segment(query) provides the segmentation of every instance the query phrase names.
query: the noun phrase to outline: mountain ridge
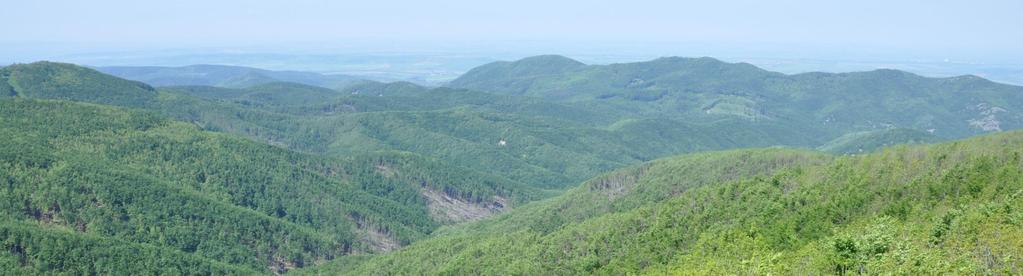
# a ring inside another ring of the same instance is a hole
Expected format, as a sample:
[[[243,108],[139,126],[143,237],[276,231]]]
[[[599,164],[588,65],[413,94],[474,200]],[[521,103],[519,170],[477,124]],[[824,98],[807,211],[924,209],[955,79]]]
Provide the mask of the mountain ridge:
[[[765,122],[778,120],[823,130],[831,139],[851,130],[861,131],[893,127],[926,130],[934,129],[936,135],[949,138],[961,138],[994,130],[1016,129],[1023,126],[1023,87],[997,83],[974,76],[930,78],[899,70],[883,69],[862,72],[834,73],[811,72],[791,75],[767,71],[746,63],[729,63],[711,58],[693,58],[667,57],[648,61],[602,65],[587,65],[572,70],[540,75],[518,75],[516,71],[498,66],[505,63],[493,63],[479,68],[488,68],[486,75],[471,71],[451,82],[449,86],[499,94],[537,97],[561,103],[600,103],[632,110],[638,117],[661,116],[686,121],[709,121],[724,118]]]
[[[205,85],[232,88],[244,88],[255,85],[273,82],[292,82],[335,89],[345,86],[360,79],[359,77],[343,75],[327,75],[318,73],[298,71],[275,71],[250,67],[227,65],[198,64],[176,67],[154,66],[110,66],[94,67],[99,71],[123,78],[145,82],[155,86],[172,86]]]

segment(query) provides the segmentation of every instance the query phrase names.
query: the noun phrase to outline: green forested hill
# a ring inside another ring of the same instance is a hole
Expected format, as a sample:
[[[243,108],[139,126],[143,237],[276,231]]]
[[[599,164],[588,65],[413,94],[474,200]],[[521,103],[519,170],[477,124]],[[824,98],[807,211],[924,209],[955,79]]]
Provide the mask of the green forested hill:
[[[929,143],[982,132],[1017,128],[1020,89],[971,77],[932,79],[892,70],[855,73],[785,75],[710,59],[665,58],[645,63],[592,66],[554,55],[483,66],[452,85],[473,88],[427,88],[408,83],[357,82],[338,90],[278,81],[236,87],[184,86],[155,88],[70,64],[43,62],[0,67],[0,198],[0,270],[23,274],[117,274],[121,272],[205,274],[267,274],[320,265],[300,272],[336,274],[612,274],[676,272],[680,274],[814,274],[892,271],[903,273],[1013,273],[1020,264],[1019,200],[1021,135],[1014,132],[937,145],[875,149],[895,144]],[[844,157],[778,145],[858,154]],[[662,156],[702,152],[648,162]]]
[[[29,64],[17,64],[0,68],[0,81],[6,84],[11,91],[7,95],[30,98],[59,99],[120,105],[135,106],[148,104],[156,97],[157,93],[155,89],[143,83],[126,80],[100,73],[94,70],[68,64],[48,62],[37,62]]]
[[[61,98],[151,110],[213,130],[234,133],[303,152],[338,155],[385,150],[403,150],[438,158],[455,165],[483,171],[529,185],[548,188],[566,187],[606,170],[669,155],[706,150],[779,145],[814,148],[839,139],[842,135],[890,128],[901,124],[880,119],[870,104],[837,117],[850,103],[875,102],[874,106],[921,107],[908,102],[875,103],[882,99],[918,102],[926,90],[942,92],[956,90],[973,96],[950,96],[939,101],[952,105],[966,105],[978,99],[990,103],[973,106],[982,118],[956,120],[944,109],[886,111],[890,114],[920,114],[925,120],[951,124],[966,124],[983,129],[1013,128],[1014,111],[997,106],[1013,106],[1019,99],[1018,87],[995,84],[978,79],[929,79],[891,70],[845,74],[804,74],[790,76],[768,72],[746,64],[730,64],[707,58],[696,59],[666,58],[648,62],[589,67],[558,56],[541,56],[513,63],[495,63],[478,69],[496,74],[507,71],[531,78],[561,77],[572,72],[614,72],[657,80],[660,84],[642,89],[664,91],[666,98],[648,101],[615,97],[557,103],[542,99],[491,94],[462,89],[440,88],[430,89],[407,83],[360,82],[340,91],[292,83],[272,83],[237,89],[202,86],[176,87],[155,91],[140,83],[122,80],[70,64],[40,63],[13,66],[3,69],[13,94],[24,97]],[[585,82],[587,93],[598,90],[610,76]],[[830,111],[826,118],[800,112],[816,108]],[[931,129],[937,137],[947,138],[966,133],[950,134],[941,129]],[[847,95],[845,99],[821,98],[817,95]],[[632,93],[636,88],[625,87],[613,93]],[[862,94],[867,91],[881,91],[892,95]],[[688,92],[673,90],[681,86],[696,89]],[[464,79],[472,79],[476,73],[469,72]],[[500,73],[486,80],[500,80]],[[758,111],[752,105],[771,109]],[[953,112],[955,117],[970,112]],[[729,94],[725,91],[747,91]]]
[[[787,150],[750,150],[697,154],[665,159],[599,176],[561,196],[531,204],[495,218],[468,225],[452,227],[396,252],[369,258],[349,258],[301,272],[313,274],[625,274],[809,274],[878,273],[913,274],[945,273],[960,274],[1018,273],[1023,261],[1019,257],[1023,250],[1023,158],[1023,133],[1013,132],[930,146],[901,146],[866,155],[838,157]]]
[[[297,153],[229,135],[205,132],[194,125],[165,119],[155,114],[89,104],[31,99],[0,99],[0,179],[4,179],[0,227],[0,270],[30,273],[109,273],[118,271],[204,273],[220,274],[229,271],[240,273],[280,271],[319,263],[340,256],[358,253],[387,251],[420,238],[444,223],[471,219],[544,196],[538,191],[507,180],[444,165],[436,161],[405,153],[383,153],[336,158]],[[135,262],[138,256],[162,256],[141,262]],[[467,213],[444,216],[452,210]]]
[[[789,126],[779,124],[772,128],[751,128],[746,121],[724,121],[705,124],[666,119],[631,118],[628,112],[611,105],[593,104],[567,105],[536,99],[496,95],[459,89],[441,88],[429,89],[406,83],[387,84],[364,82],[339,92],[297,84],[275,83],[240,89],[205,87],[173,87],[155,91],[125,90],[132,87],[112,87],[102,90],[82,88],[105,85],[92,82],[108,82],[143,85],[138,83],[114,78],[92,70],[68,64],[48,63],[11,66],[8,70],[29,72],[72,71],[61,77],[72,81],[58,82],[51,86],[65,94],[62,98],[150,110],[181,120],[198,124],[205,129],[241,134],[269,143],[304,152],[332,155],[345,155],[384,150],[407,151],[441,159],[445,162],[493,174],[535,187],[563,188],[610,169],[675,153],[703,150],[784,144],[814,146],[821,137],[782,134],[794,132]],[[38,73],[32,77],[38,82],[52,82],[53,74]],[[138,96],[141,100],[125,102],[116,93]],[[24,97],[36,97],[26,92],[18,95]]]
[[[244,88],[225,88],[206,86],[167,87],[163,89],[202,98],[228,100],[236,102],[240,104],[259,108],[272,107],[306,106],[319,104],[334,100],[342,95],[337,91],[320,87],[288,82],[273,82],[255,85]]]
[[[477,67],[451,82],[451,86],[501,94],[533,96],[563,102],[585,103],[594,102],[615,106],[646,116],[657,116],[700,122],[723,120],[742,120],[760,123],[776,123],[802,127],[803,136],[825,135],[829,140],[852,131],[864,131],[890,127],[931,130],[940,137],[959,138],[995,130],[1023,128],[1023,87],[999,84],[974,76],[964,76],[945,78],[928,78],[897,70],[881,70],[847,73],[811,73],[788,75],[767,71],[746,63],[727,63],[711,58],[661,58],[652,61],[603,65],[585,65],[569,62],[564,57],[540,56],[513,62],[498,62]]]
[[[58,98],[150,110],[181,120],[198,124],[205,129],[242,134],[253,138],[300,151],[334,156],[356,154],[386,150],[400,150],[426,154],[446,162],[475,169],[539,187],[563,187],[590,175],[634,160],[627,157],[610,160],[598,157],[587,151],[615,141],[613,135],[604,133],[594,139],[604,140],[597,145],[578,144],[568,139],[568,130],[552,130],[554,126],[572,125],[557,119],[519,114],[503,113],[462,107],[472,99],[458,100],[456,94],[445,99],[432,100],[431,95],[421,93],[415,98],[379,101],[380,96],[349,95],[344,99],[335,98],[332,90],[287,83],[275,83],[240,89],[204,87],[179,87],[159,91],[133,89],[129,84],[145,85],[108,76],[93,70],[68,64],[52,63],[34,63],[7,67],[3,71],[18,72],[8,79],[9,83],[28,83],[59,92],[60,96],[38,95],[32,86],[15,86],[16,96],[30,98]],[[404,100],[419,101],[422,108],[389,108]],[[587,163],[576,164],[566,159],[550,157],[557,154]],[[514,139],[507,142],[508,147],[499,146],[501,139]],[[492,101],[476,100],[481,105],[494,105]],[[515,99],[507,99],[511,106],[520,106]],[[21,75],[31,75],[33,82],[28,82]],[[421,87],[411,86],[414,91],[425,91]],[[139,100],[124,101],[129,96]],[[613,152],[620,149],[610,149],[603,152]]]

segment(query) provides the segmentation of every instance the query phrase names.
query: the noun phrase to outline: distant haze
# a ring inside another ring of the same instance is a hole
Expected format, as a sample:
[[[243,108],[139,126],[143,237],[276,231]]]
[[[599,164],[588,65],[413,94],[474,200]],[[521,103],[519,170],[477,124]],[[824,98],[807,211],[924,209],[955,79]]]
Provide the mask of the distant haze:
[[[1023,79],[1023,1],[921,1],[788,1],[541,1],[537,0],[499,1],[442,0],[436,1],[271,1],[267,0],[223,1],[38,0],[4,2],[0,15],[7,27],[0,39],[0,64],[47,59],[93,65],[178,65],[182,62],[231,64],[283,69],[418,75],[432,74],[443,80],[486,61],[540,54],[563,54],[591,62],[635,61],[660,56],[713,56],[735,61],[746,61],[786,71],[865,69],[876,67],[897,67],[932,75],[974,73],[1016,82]],[[389,62],[369,62],[313,64],[322,58],[302,55],[346,55],[345,61],[363,54],[416,54],[405,66]],[[940,63],[960,63],[950,70]],[[451,61],[459,64],[429,67]],[[231,55],[245,54],[245,60]],[[432,57],[441,52],[444,58]]]
[[[7,1],[0,13],[7,25],[1,43],[47,42],[102,46],[211,46],[298,42],[341,41],[352,39],[477,40],[634,41],[666,41],[720,43],[760,43],[806,45],[840,48],[853,45],[902,50],[919,49],[929,52],[1012,54],[1023,44],[1023,1],[1014,0],[1002,1],[788,1],[651,1],[482,1],[460,0],[420,1],[274,1],[262,0],[240,1],[203,1],[195,0],[157,1],[108,0],[88,1],[66,0],[40,0],[36,1]]]

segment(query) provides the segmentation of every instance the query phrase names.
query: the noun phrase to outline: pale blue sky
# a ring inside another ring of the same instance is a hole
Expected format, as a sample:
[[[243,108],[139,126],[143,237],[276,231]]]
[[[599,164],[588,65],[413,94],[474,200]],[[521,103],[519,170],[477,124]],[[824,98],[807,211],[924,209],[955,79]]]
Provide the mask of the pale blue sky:
[[[840,52],[852,48],[891,53],[976,56],[992,59],[1020,59],[1023,48],[1023,0],[929,1],[916,0],[802,1],[548,1],[527,0],[509,1],[451,0],[419,1],[387,1],[252,0],[242,1],[182,0],[166,1],[111,0],[8,0],[3,2],[0,17],[6,26],[0,38],[0,54],[12,55],[69,48],[110,51],[158,47],[171,48],[271,45],[317,45],[358,41],[383,45],[397,41],[425,50],[462,45],[486,45],[488,41],[531,41],[584,48],[601,42],[640,49],[650,43],[689,43],[707,45],[723,45],[738,49],[755,49],[761,46],[786,48],[795,51]]]

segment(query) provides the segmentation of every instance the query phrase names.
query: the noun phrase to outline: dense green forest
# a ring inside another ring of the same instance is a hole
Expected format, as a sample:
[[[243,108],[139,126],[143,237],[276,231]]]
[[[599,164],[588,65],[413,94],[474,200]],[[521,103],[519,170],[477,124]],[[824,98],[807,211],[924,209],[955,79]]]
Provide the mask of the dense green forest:
[[[657,274],[975,274],[1018,274],[1023,267],[1023,225],[1023,159],[1023,133],[1013,132],[930,146],[901,146],[866,155],[837,157],[810,152],[779,149],[703,153],[659,160],[600,176],[558,197],[535,203],[486,221],[446,228],[428,239],[392,253],[369,258],[350,258],[300,272],[312,274]]]
[[[1020,105],[1019,88],[968,78],[959,83],[948,79],[928,79],[897,72],[853,74],[853,80],[836,80],[837,76],[807,80],[809,88],[795,85],[741,88],[757,95],[734,96],[723,87],[704,83],[699,90],[675,78],[698,79],[725,85],[738,78],[721,79],[714,69],[757,79],[760,74],[786,79],[805,79],[804,75],[788,76],[764,71],[748,65],[729,64],[706,58],[693,60],[676,58],[627,65],[620,73],[641,71],[664,78],[671,98],[649,101],[612,98],[553,102],[546,99],[498,95],[469,90],[446,88],[425,88],[409,83],[356,82],[338,91],[294,83],[273,82],[241,88],[188,86],[153,89],[147,85],[115,78],[89,69],[67,64],[39,63],[9,66],[3,70],[14,94],[23,97],[67,99],[151,110],[179,120],[194,122],[207,130],[235,133],[298,151],[338,156],[385,150],[407,151],[438,158],[452,164],[495,175],[532,186],[550,189],[569,187],[596,174],[669,155],[709,150],[780,145],[810,148],[822,146],[850,133],[876,131],[905,126],[892,119],[866,117],[878,114],[918,114],[927,120],[957,124],[946,128],[924,124],[912,125],[909,129],[932,131],[935,138],[920,141],[931,142],[989,130],[1014,128],[1019,115],[1013,108]],[[842,111],[828,106],[813,114],[794,113],[805,103],[869,102],[883,99],[900,99],[904,102],[874,104],[869,108],[914,106],[905,103],[939,101],[957,109],[895,110],[838,115]],[[558,72],[606,67],[580,65],[558,57],[542,56],[515,62],[513,73],[529,76],[549,76]],[[917,90],[958,91],[971,95],[936,99],[921,92],[892,96],[868,91],[882,90],[902,94],[901,86]],[[478,71],[493,71],[495,82],[505,70],[490,70],[501,63],[482,66],[451,85],[465,86],[463,79],[474,79]],[[810,97],[817,94],[834,95],[858,95],[856,100]],[[502,92],[501,86],[475,87],[488,92]],[[756,110],[767,117],[731,111]],[[595,91],[584,86],[571,91]],[[893,83],[887,87],[875,87],[877,83]],[[761,106],[754,109],[742,107],[750,104]],[[691,105],[707,103],[683,108],[675,104]],[[554,67],[547,63],[567,63]],[[750,96],[761,100],[747,101]]]
[[[604,65],[588,65],[560,56],[536,56],[512,62],[497,62],[477,67],[451,82],[451,86],[507,95],[524,95],[564,102],[585,103],[596,102],[640,113],[700,121],[739,119],[761,122],[783,122],[806,134],[814,134],[796,127],[812,129],[833,139],[852,130],[863,131],[894,127],[933,131],[939,137],[960,138],[992,130],[1020,128],[1023,123],[1023,88],[992,82],[976,76],[962,76],[943,78],[929,78],[898,70],[883,69],[865,72],[839,73],[807,73],[790,75],[764,70],[746,63],[727,63],[711,58],[690,58],[668,57],[650,61]]]
[[[155,254],[171,249],[186,253],[165,261],[172,264],[202,263],[212,269],[279,270],[318,263],[342,255],[389,250],[423,237],[442,224],[458,220],[433,211],[435,203],[424,192],[464,199],[465,208],[480,205],[500,209],[546,196],[543,192],[500,178],[446,165],[437,161],[407,153],[381,153],[335,158],[298,153],[232,136],[202,131],[193,124],[169,120],[153,113],[61,101],[11,98],[0,100],[0,137],[4,142],[0,157],[0,178],[5,180],[1,212],[4,218],[4,245],[25,271],[75,271],[85,273],[102,273],[106,268],[93,265],[91,256],[103,256],[104,262],[129,262],[131,255],[120,249]],[[52,256],[63,251],[90,250],[79,258],[67,259],[65,263],[51,263]]]
[[[297,84],[273,83],[241,89],[206,87],[174,87],[155,90],[144,84],[120,79],[89,69],[68,64],[41,62],[8,67],[4,69],[15,91],[42,91],[46,93],[15,92],[21,97],[76,100],[150,110],[184,121],[194,122],[207,130],[236,133],[302,152],[344,155],[385,150],[407,151],[438,158],[455,165],[490,173],[529,185],[549,189],[565,188],[604,171],[676,153],[740,147],[783,145],[812,146],[826,141],[819,137],[787,134],[799,131],[786,124],[769,123],[754,125],[746,120],[703,123],[688,123],[670,119],[635,117],[614,107],[599,104],[567,105],[526,98],[501,96],[467,90],[444,88],[429,89],[406,83],[385,84],[369,82],[353,85],[332,95],[330,90]]]
[[[1023,89],[974,77],[927,78],[895,70],[787,75],[709,58],[667,58],[635,63],[590,66],[561,56],[541,56],[480,66],[444,87],[425,87],[406,82],[382,83],[341,76],[217,66],[100,68],[106,72],[146,82],[127,80],[73,64],[41,62],[0,67],[0,238],[0,271],[16,274],[276,274],[290,272],[305,274],[877,274],[1019,274],[1023,248],[1020,225],[1023,189],[1022,132],[987,134],[1023,126]]]

